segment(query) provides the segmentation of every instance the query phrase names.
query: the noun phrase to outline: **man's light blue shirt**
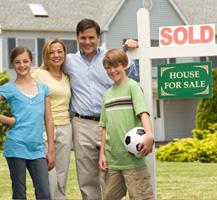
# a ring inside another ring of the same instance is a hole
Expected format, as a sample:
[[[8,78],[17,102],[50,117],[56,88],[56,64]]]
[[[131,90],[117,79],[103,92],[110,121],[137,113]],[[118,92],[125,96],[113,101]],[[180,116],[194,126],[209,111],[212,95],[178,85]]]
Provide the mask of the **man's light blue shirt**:
[[[101,106],[104,93],[113,85],[113,81],[109,78],[106,71],[103,66],[102,62],[105,54],[107,51],[102,48],[103,47],[98,47],[96,56],[90,61],[86,58],[81,50],[74,54],[71,53],[67,55],[66,62],[64,68],[64,72],[69,75],[72,94],[71,101],[71,111],[79,114],[83,116],[87,116],[100,115],[101,113]],[[134,63],[130,62],[131,68],[135,67]],[[128,71],[132,72],[132,69]]]

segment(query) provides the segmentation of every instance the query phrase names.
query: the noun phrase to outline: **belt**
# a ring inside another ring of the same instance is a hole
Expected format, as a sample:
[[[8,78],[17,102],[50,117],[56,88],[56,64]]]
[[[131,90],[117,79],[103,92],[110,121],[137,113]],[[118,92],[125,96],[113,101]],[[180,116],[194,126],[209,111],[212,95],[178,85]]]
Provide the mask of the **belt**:
[[[100,120],[100,116],[82,116],[77,113],[75,113],[75,116],[81,118],[90,120],[99,121]]]

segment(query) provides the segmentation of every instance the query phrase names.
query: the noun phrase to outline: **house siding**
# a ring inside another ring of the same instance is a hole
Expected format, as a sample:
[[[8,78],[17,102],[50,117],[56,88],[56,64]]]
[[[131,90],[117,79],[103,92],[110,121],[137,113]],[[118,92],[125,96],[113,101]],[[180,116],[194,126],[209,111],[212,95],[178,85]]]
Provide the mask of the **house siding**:
[[[153,0],[153,7],[151,11],[150,12],[150,16],[151,36],[152,40],[158,40],[159,38],[159,27],[170,26],[177,26],[184,25],[184,24],[180,17],[179,17],[174,9],[168,1],[169,0]]]
[[[195,118],[197,111],[197,107],[198,99],[175,99],[177,100],[171,99],[173,100],[165,100],[163,101],[164,105],[164,113],[165,133],[165,140],[168,141],[172,140],[175,138],[183,138],[192,137],[193,135],[192,130],[194,129],[195,123]]]
[[[109,32],[107,32],[106,37],[106,48],[109,49],[113,48],[117,48],[121,49],[123,44],[123,39],[126,39],[131,38],[136,39],[138,38],[137,33],[137,12],[142,6],[142,2],[141,0],[137,0],[131,1],[127,0],[120,9],[118,13],[113,20],[109,27]]]

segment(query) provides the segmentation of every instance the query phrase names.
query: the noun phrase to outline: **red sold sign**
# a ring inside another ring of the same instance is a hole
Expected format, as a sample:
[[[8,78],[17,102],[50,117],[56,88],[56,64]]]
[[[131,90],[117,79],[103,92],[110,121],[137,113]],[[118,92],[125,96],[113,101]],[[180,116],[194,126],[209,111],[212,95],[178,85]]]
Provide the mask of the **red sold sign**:
[[[159,40],[159,46],[178,46],[182,45],[201,44],[215,44],[215,25],[213,24],[207,24],[209,25],[204,25],[184,26],[180,26],[164,27],[160,27],[159,32],[160,37]]]

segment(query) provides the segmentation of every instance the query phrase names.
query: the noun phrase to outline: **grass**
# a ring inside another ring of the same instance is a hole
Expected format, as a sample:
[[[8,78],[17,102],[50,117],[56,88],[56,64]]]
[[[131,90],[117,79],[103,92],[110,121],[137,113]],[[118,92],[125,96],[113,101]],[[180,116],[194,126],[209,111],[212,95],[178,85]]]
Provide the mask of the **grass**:
[[[217,184],[217,169],[216,171],[217,164],[211,163],[201,163],[197,162],[193,163],[168,162],[156,161],[157,191],[157,195],[158,199],[168,200],[172,199],[177,200],[191,200],[189,199],[196,200],[213,200],[217,199],[217,192],[216,188]]]
[[[197,162],[193,163],[184,163],[168,162],[156,161],[156,165],[157,195],[158,200],[212,200],[217,199],[217,192],[216,188],[217,182],[217,164],[209,163],[201,163]],[[0,158],[0,198],[2,200],[6,200],[11,199],[11,183],[7,164],[5,159],[1,155]],[[72,152],[69,174],[66,193],[68,199],[81,199],[81,197],[77,181],[75,165],[74,153]],[[27,195],[28,199],[34,199],[34,192],[31,179],[27,174]],[[125,200],[129,198],[126,197]]]

